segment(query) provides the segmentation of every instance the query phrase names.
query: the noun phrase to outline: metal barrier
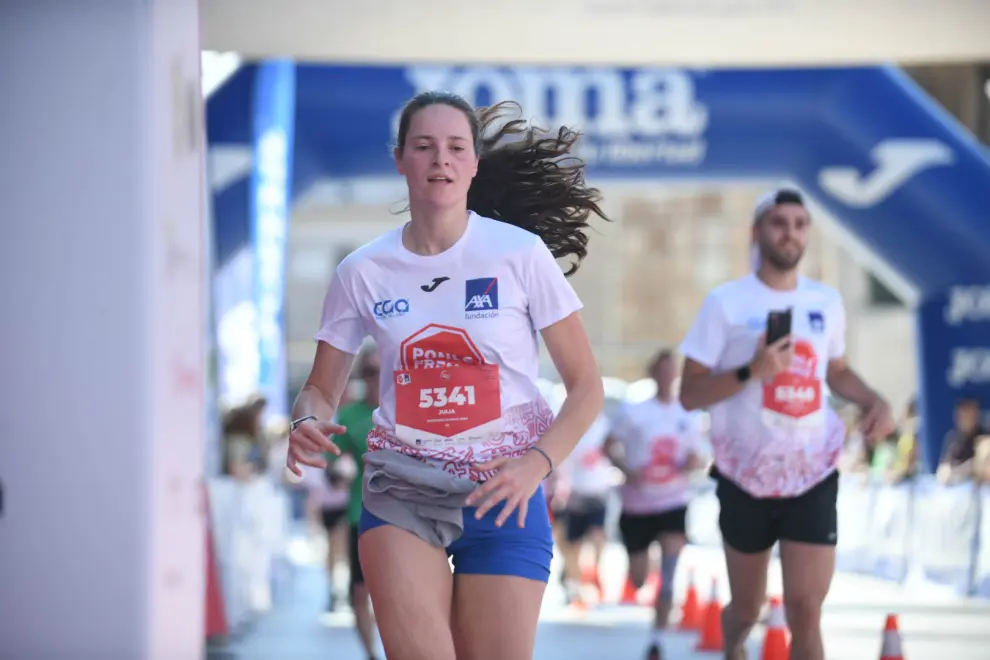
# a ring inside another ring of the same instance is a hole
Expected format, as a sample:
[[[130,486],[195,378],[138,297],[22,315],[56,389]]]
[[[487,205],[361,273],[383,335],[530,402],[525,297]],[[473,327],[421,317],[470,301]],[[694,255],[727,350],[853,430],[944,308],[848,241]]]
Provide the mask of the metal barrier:
[[[941,585],[959,594],[990,598],[990,486],[978,487],[972,484],[943,487],[927,476],[898,486],[870,483],[858,475],[843,475],[839,489],[837,567],[841,571],[865,573],[895,581]],[[244,484],[225,477],[209,481],[210,514],[228,621],[234,631],[270,608],[275,575],[284,560],[290,536],[290,503],[287,494],[264,477]],[[719,506],[710,479],[694,483],[696,494],[688,511],[688,533],[693,545],[721,546],[718,524]],[[617,492],[610,503],[616,515],[619,504]],[[615,520],[610,520],[609,528],[617,527]]]
[[[219,477],[208,481],[211,525],[217,565],[220,574],[225,612],[229,627],[234,633],[271,608],[276,575],[287,552],[291,517],[289,499],[285,491],[276,487],[266,477],[240,483],[228,477]]]

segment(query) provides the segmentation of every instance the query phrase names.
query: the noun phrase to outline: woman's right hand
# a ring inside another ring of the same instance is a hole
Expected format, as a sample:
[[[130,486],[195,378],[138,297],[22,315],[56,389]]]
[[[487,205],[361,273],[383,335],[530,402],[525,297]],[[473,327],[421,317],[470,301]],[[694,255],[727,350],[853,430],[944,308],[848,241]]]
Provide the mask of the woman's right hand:
[[[330,436],[346,433],[346,427],[335,423],[313,420],[308,420],[299,424],[289,435],[289,446],[287,458],[287,468],[298,477],[304,476],[299,464],[322,469],[328,467],[323,455],[328,452],[340,457],[342,451],[330,440]]]

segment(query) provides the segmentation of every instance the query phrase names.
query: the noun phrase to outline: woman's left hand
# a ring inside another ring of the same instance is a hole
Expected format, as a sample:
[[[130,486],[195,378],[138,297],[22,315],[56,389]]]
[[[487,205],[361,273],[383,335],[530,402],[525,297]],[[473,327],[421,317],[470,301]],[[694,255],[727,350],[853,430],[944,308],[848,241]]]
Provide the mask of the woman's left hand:
[[[473,491],[465,501],[468,506],[477,506],[475,517],[480,520],[496,505],[504,501],[505,505],[496,520],[496,526],[501,527],[513,512],[518,509],[519,528],[524,527],[528,511],[528,502],[547,475],[548,467],[546,459],[537,452],[531,451],[518,457],[502,457],[474,466],[480,471],[497,471],[496,475]]]

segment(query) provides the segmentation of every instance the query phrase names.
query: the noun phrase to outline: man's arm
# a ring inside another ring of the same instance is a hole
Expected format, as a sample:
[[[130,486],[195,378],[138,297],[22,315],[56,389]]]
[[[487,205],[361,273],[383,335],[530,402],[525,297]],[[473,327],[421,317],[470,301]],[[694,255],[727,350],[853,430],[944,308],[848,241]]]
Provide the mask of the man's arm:
[[[606,439],[603,446],[603,452],[608,460],[627,478],[632,476],[632,472],[627,463],[623,444],[611,433]]]
[[[849,365],[845,357],[829,360],[826,377],[826,381],[830,389],[838,396],[859,406],[864,412],[862,430],[867,440],[873,442],[881,440],[893,433],[895,426],[888,404],[881,396],[869,387]]]
[[[688,411],[692,411],[705,408],[733,396],[741,391],[745,385],[739,378],[735,370],[719,373],[713,373],[711,369],[690,358],[685,358],[680,389],[680,401],[683,408]]]
[[[883,399],[862,380],[849,365],[845,357],[829,360],[826,379],[829,387],[839,397],[855,404],[866,411]]]
[[[732,396],[740,391],[744,385],[733,370],[723,373],[714,374],[712,368],[718,361],[726,345],[726,328],[728,324],[721,302],[715,294],[709,294],[703,302],[697,317],[688,332],[680,347],[680,351],[685,357],[680,386],[680,401],[683,408],[689,412],[703,408]]]

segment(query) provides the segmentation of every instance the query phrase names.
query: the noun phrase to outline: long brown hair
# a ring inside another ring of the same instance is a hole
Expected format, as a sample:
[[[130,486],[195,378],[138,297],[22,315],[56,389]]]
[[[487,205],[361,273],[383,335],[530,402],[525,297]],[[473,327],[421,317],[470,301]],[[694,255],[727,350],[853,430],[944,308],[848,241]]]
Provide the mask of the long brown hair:
[[[399,122],[397,148],[402,153],[412,118],[420,110],[433,104],[443,104],[462,111],[468,119],[479,161],[478,171],[469,189],[467,207],[478,214],[520,227],[538,235],[556,258],[574,257],[564,275],[573,274],[587,253],[589,219],[592,214],[608,221],[599,204],[602,198],[599,190],[586,184],[584,176],[585,162],[570,153],[581,134],[567,127],[561,127],[554,133],[531,125],[524,119],[504,120],[509,111],[522,112],[518,103],[504,102],[476,110],[463,98],[449,92],[424,92],[411,99],[402,110]]]

